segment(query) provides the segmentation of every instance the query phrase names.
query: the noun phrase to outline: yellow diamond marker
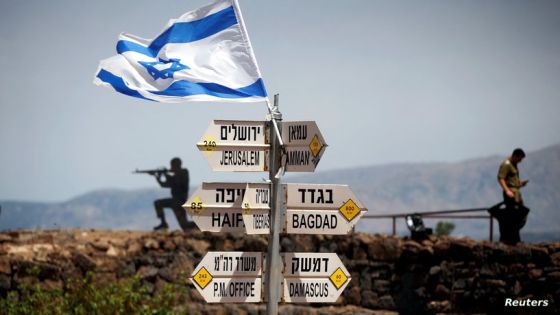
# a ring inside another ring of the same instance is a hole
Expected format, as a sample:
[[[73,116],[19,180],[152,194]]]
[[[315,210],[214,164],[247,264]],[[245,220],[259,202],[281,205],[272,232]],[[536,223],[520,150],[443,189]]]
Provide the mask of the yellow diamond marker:
[[[250,203],[247,202],[243,204],[243,214],[247,214],[246,215],[250,214],[251,208],[251,207]]]
[[[205,136],[203,141],[198,144],[201,146],[202,146],[203,150],[202,152],[206,155],[211,155],[212,153],[216,148],[217,144],[215,140],[212,136]]]
[[[201,198],[199,197],[194,197],[190,205],[190,209],[193,213],[198,215],[199,214],[205,209],[205,207]]]
[[[323,146],[323,145],[316,134],[309,145],[309,146],[314,157],[318,157],[317,156],[321,150],[321,149]]]
[[[209,272],[207,271],[205,267],[202,267],[193,277],[193,281],[203,289],[211,282],[213,278]]]
[[[360,209],[355,203],[352,199],[350,199],[342,205],[339,209],[339,210],[344,217],[349,221],[351,221],[359,214],[361,210]]]
[[[345,284],[348,279],[348,278],[344,273],[340,267],[329,277],[329,278],[334,285],[337,289],[340,289],[341,286]]]

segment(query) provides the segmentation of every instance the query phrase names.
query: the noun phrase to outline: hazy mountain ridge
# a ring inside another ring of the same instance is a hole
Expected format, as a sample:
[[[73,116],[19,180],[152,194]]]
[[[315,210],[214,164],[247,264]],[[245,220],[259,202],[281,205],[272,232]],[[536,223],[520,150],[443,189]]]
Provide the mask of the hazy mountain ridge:
[[[283,182],[295,182],[348,184],[372,213],[393,213],[431,211],[446,209],[479,208],[488,207],[501,201],[501,191],[496,180],[498,166],[505,157],[493,156],[454,163],[401,163],[312,173],[305,176],[289,174]],[[61,203],[1,201],[0,229],[77,227],[94,228],[149,229],[157,223],[152,204],[154,200],[168,196],[169,192],[164,189],[126,190],[110,189],[91,192]],[[531,181],[523,191],[525,202],[532,210],[524,232],[552,234],[560,229],[560,217],[559,212],[560,194],[560,144],[529,153],[520,166],[521,177]],[[455,234],[461,234],[484,239],[488,234],[488,220],[462,220],[456,222]],[[361,220],[357,230],[379,233],[390,233],[390,220]],[[404,222],[398,222],[399,230],[404,231]],[[436,222],[426,221],[427,225],[433,226]],[[194,191],[196,187],[191,187],[190,192]]]
[[[11,201],[1,201],[2,211],[0,215],[0,229],[37,228],[47,229],[72,227],[93,228],[147,229],[156,223],[153,207],[153,200],[167,196],[168,192],[161,189],[145,189],[135,190],[105,189],[90,192],[60,203],[47,203]]]
[[[496,178],[499,165],[507,156],[491,156],[482,158],[472,159],[456,163],[403,163],[321,172],[304,176],[290,177],[286,181],[320,183],[331,183],[348,184],[367,207],[371,213],[404,213],[453,209],[484,208],[502,201],[502,193]],[[529,185],[522,190],[526,205],[532,209],[525,232],[543,232],[558,231],[560,227],[560,216],[558,211],[560,200],[560,192],[555,188],[560,187],[560,144],[527,153],[527,158],[519,165],[521,177],[530,180]],[[488,222],[484,220],[463,220],[457,224],[456,232],[462,234],[484,236],[488,235]],[[390,231],[390,221],[379,220],[366,222],[362,220],[358,225],[361,230],[386,233]]]

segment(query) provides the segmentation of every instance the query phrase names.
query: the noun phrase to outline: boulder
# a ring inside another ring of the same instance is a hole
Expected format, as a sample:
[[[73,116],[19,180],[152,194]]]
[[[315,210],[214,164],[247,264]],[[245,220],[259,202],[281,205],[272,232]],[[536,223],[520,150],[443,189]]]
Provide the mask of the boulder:
[[[187,251],[191,251],[196,254],[197,257],[203,257],[207,252],[210,245],[208,241],[204,240],[189,239],[184,243],[186,243],[186,247]]]
[[[389,310],[394,310],[396,307],[393,297],[390,295],[384,295],[379,298],[379,307],[380,309]]]
[[[372,309],[377,308],[379,304],[379,301],[378,294],[370,290],[363,290],[361,294],[361,305],[364,307]],[[355,304],[357,303],[353,303],[351,304]]]
[[[436,265],[437,266],[432,266],[429,271],[429,275],[432,276],[436,276],[441,273],[441,267]]]
[[[384,261],[394,261],[398,260],[402,253],[402,248],[399,240],[391,237],[385,238],[376,238],[372,239],[367,248],[368,255],[370,259]]]
[[[141,279],[150,281],[154,281],[156,276],[157,276],[159,271],[157,268],[150,266],[142,266],[136,273]]]
[[[0,274],[0,296],[2,296],[2,292],[6,292],[11,289],[11,277],[5,274]]]
[[[159,242],[155,239],[150,237],[144,240],[143,245],[144,248],[150,250],[159,249]]]
[[[450,297],[450,291],[445,285],[440,283],[440,284],[437,285],[434,291],[435,297],[437,297],[439,299],[449,299]]]
[[[7,256],[0,256],[0,274],[11,274],[11,266],[9,260]]]
[[[536,279],[540,278],[543,274],[543,270],[541,269],[531,269],[528,274],[529,274],[530,279]]]
[[[360,305],[362,300],[361,290],[359,286],[353,286],[351,287],[347,287],[344,293],[344,297],[347,304]]]

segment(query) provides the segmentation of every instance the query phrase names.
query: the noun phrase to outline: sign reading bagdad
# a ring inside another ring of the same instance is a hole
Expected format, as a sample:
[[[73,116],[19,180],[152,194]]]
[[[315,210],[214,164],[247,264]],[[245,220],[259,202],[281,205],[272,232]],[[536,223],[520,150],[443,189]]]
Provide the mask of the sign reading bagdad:
[[[300,184],[291,183],[283,185],[286,197],[286,232],[290,234],[346,234],[350,232],[360,218],[367,210],[347,185],[317,184]]]

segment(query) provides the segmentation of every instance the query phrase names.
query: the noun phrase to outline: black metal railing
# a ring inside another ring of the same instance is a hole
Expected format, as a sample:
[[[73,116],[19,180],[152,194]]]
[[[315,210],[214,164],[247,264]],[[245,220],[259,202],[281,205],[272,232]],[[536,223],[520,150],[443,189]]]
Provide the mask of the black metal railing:
[[[362,219],[392,219],[392,235],[396,235],[396,224],[398,218],[405,218],[410,215],[414,214],[419,215],[423,218],[434,219],[483,219],[489,221],[489,240],[493,242],[493,219],[489,214],[485,215],[467,215],[463,214],[465,213],[487,212],[488,208],[473,208],[469,209],[449,210],[442,210],[427,212],[412,212],[408,213],[388,214],[379,214],[369,215],[369,214],[362,216]]]

